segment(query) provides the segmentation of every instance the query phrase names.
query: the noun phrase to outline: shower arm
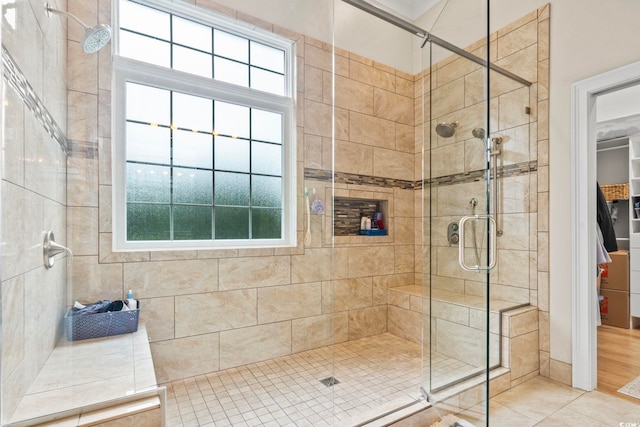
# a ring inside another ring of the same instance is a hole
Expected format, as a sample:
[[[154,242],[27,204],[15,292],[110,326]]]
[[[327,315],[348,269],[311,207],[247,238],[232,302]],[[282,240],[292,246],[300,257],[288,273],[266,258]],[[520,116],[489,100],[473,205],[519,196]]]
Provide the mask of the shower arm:
[[[68,12],[65,12],[51,7],[49,3],[46,3],[45,6],[48,15],[50,18],[52,14],[56,14],[65,16],[71,18],[77,22],[85,28],[85,30],[90,29],[91,28],[74,15]]]

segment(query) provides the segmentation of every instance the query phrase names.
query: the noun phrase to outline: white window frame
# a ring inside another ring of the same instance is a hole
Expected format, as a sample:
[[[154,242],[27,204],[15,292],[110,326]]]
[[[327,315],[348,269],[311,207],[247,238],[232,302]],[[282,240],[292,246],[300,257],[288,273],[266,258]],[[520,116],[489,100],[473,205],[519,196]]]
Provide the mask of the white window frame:
[[[118,1],[114,1],[114,46],[112,92],[112,169],[113,201],[112,211],[113,251],[194,250],[219,249],[293,247],[297,245],[296,161],[295,72],[295,46],[292,41],[241,22],[220,16],[204,8],[158,0],[135,0],[140,3],[169,13],[242,36],[285,51],[285,96],[280,96],[195,75],[123,57],[118,56],[119,14]],[[280,113],[283,117],[282,198],[282,234],[280,239],[230,239],[186,240],[127,241],[126,220],[126,100],[125,87],[127,82],[136,83],[247,106]]]

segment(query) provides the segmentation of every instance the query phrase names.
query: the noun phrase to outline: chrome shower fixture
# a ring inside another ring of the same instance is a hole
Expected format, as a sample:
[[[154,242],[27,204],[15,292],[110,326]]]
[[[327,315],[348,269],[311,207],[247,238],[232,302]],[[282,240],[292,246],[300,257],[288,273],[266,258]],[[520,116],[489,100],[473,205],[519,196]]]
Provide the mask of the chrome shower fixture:
[[[111,27],[105,24],[99,24],[92,28],[88,26],[73,14],[52,8],[49,3],[45,3],[45,8],[49,17],[51,17],[54,13],[71,18],[84,27],[85,33],[81,44],[85,53],[93,53],[98,51],[104,47],[111,39],[112,32]]]
[[[459,123],[460,122],[456,121],[451,123],[443,122],[439,123],[436,127],[436,133],[440,136],[446,138],[452,137],[454,135]]]
[[[482,128],[474,128],[472,131],[473,138],[474,137],[480,139],[484,139],[486,134],[485,130]]]

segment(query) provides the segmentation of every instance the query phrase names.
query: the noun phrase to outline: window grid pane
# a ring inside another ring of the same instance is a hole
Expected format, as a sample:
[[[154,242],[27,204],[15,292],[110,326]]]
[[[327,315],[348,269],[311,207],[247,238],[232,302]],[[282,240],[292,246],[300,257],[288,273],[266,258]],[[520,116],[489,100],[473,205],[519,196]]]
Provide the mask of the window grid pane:
[[[170,132],[170,158],[156,155],[136,160],[135,156],[127,159],[129,178],[127,182],[127,225],[131,231],[127,233],[128,240],[191,240],[226,239],[276,239],[282,237],[282,114],[228,103],[167,90],[171,125],[160,125],[151,121],[146,123],[127,117],[128,126],[137,131],[127,133],[127,143],[139,145],[155,141],[150,137],[161,132]],[[210,120],[214,126],[216,117],[227,122],[220,127],[227,134],[188,128],[206,127]],[[149,87],[131,83],[127,85],[128,95],[134,96]],[[153,227],[145,231],[145,220]],[[243,136],[231,135],[232,131]],[[179,126],[180,121],[187,127]],[[162,224],[166,230],[159,229]]]
[[[283,125],[285,113],[268,111],[244,105],[177,92],[168,84],[125,82],[125,189],[126,239],[132,241],[158,240],[279,239],[283,237],[283,200],[285,180],[283,173],[284,138]],[[254,41],[251,35],[235,33],[219,28],[138,3],[134,0],[120,0],[120,55],[147,63],[281,96],[288,96],[288,48],[270,46],[270,42]],[[180,78],[180,73],[168,74]]]
[[[217,80],[279,95],[285,95],[286,57],[284,50],[251,40],[243,36],[237,35],[127,0],[121,0],[120,34],[121,40],[119,54],[134,59]],[[154,25],[141,25],[139,21],[144,21],[146,14],[154,17]],[[131,14],[142,17],[137,20],[129,16],[123,20],[125,13]]]

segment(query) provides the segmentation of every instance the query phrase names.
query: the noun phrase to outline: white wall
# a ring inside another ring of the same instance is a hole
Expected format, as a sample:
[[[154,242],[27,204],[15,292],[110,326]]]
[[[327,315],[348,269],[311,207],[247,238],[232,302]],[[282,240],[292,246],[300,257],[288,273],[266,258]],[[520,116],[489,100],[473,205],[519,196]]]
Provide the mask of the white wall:
[[[640,38],[640,28],[637,24],[637,18],[640,14],[640,4],[634,0],[612,0],[605,3],[579,0],[564,0],[551,2],[550,105],[550,297],[551,358],[571,363],[571,264],[570,242],[571,234],[570,199],[566,195],[570,193],[571,173],[569,166],[571,129],[571,96],[570,87],[573,82],[640,60],[640,50],[623,47]]]

